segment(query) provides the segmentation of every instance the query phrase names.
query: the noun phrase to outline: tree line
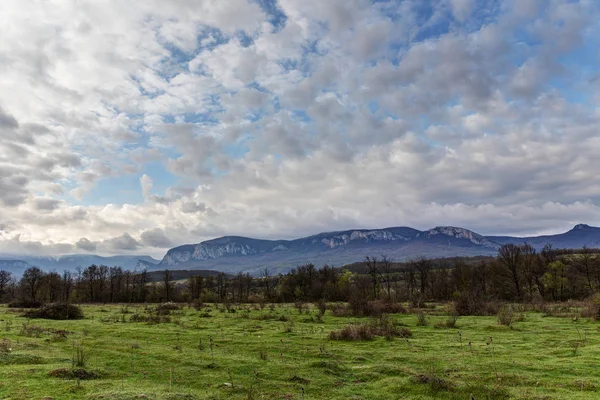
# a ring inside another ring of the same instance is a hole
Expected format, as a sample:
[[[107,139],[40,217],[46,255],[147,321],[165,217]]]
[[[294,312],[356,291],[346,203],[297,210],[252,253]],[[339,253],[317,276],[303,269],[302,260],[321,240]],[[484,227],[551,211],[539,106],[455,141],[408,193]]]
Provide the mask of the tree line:
[[[419,303],[426,301],[454,301],[467,312],[487,301],[495,300],[519,302],[528,302],[540,300],[561,301],[572,299],[584,299],[600,291],[600,252],[594,249],[556,250],[547,245],[539,252],[529,244],[520,245],[508,244],[500,247],[496,257],[482,258],[457,258],[433,260],[422,258],[408,262],[396,263],[386,257],[367,257],[358,268],[336,268],[326,265],[320,268],[312,264],[299,266],[286,274],[271,275],[266,268],[259,277],[241,273],[232,276],[222,273],[211,276],[196,275],[176,282],[168,269],[160,273],[160,281],[153,280],[148,270],[132,271],[116,267],[92,265],[74,272],[45,272],[36,267],[28,268],[18,281],[8,271],[0,271],[0,300],[25,305],[34,305],[51,302],[107,303],[180,302],[277,302],[360,301],[377,300],[389,302],[408,301]]]

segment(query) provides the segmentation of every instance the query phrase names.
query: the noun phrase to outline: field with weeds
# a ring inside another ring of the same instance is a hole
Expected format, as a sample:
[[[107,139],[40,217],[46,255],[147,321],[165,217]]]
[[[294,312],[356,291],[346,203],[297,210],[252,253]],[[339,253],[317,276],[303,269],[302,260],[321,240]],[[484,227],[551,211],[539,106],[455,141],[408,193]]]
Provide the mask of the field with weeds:
[[[550,315],[532,311],[505,309],[497,316],[449,318],[446,305],[434,305],[424,309],[372,318],[349,317],[313,306],[273,305],[262,308],[257,305],[220,306],[212,304],[180,307],[168,305],[82,306],[85,318],[78,320],[50,320],[24,317],[25,310],[0,307],[0,399],[381,399],[592,399],[600,397],[600,376],[596,368],[600,355],[600,324],[568,310]]]

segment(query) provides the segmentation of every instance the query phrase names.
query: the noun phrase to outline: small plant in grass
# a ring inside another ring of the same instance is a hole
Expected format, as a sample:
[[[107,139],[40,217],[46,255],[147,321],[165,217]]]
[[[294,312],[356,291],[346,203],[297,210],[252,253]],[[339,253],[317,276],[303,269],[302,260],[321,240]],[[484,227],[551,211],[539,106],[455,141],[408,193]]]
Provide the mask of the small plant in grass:
[[[181,342],[180,335],[179,333],[176,333],[176,343],[173,347],[173,349],[181,352],[182,350],[182,346]]]
[[[417,326],[428,326],[428,321],[426,315],[421,311],[420,310],[417,314]]]
[[[420,374],[415,376],[411,379],[413,383],[418,384],[427,384],[434,392],[443,391],[451,391],[455,386],[450,382],[432,373],[426,374]]]
[[[294,323],[293,321],[289,321],[288,325],[287,323],[284,329],[284,333],[293,333],[294,329]]]
[[[5,338],[0,340],[0,354],[7,354],[11,352],[12,350],[11,342],[10,340]]]
[[[22,327],[20,331],[20,335],[30,337],[40,337],[46,330],[43,328],[37,325],[32,325],[28,323],[23,323]]]
[[[87,359],[86,355],[82,346],[76,346],[75,349],[75,353],[73,354],[72,363],[73,368],[85,368],[87,363]]]
[[[259,358],[264,361],[267,361],[268,359],[268,354],[266,350],[262,349],[260,349],[259,352]]]
[[[214,360],[214,342],[211,335],[209,338],[209,345],[211,357],[211,363],[213,366],[215,365]]]

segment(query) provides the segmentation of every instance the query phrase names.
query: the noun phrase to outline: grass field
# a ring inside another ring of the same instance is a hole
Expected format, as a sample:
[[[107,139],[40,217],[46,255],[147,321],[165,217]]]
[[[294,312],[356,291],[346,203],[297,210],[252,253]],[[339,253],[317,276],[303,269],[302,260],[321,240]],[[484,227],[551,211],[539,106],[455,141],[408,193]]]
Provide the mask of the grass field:
[[[83,306],[86,318],[78,321],[55,321],[23,318],[19,310],[0,307],[0,399],[327,399],[550,399],[593,399],[599,397],[600,325],[587,319],[546,317],[539,313],[527,312],[511,328],[498,324],[496,317],[459,317],[456,328],[434,327],[447,319],[442,304],[428,311],[427,326],[418,326],[416,314],[398,314],[390,316],[394,324],[407,327],[413,337],[387,339],[381,336],[368,341],[329,340],[329,332],[361,319],[333,316],[329,310],[320,322],[315,308],[301,314],[291,305],[260,308],[253,306],[236,306],[236,313],[217,310],[213,304],[201,310],[186,307],[162,318],[171,320],[163,323],[131,322],[145,319],[151,306],[96,306]],[[72,366],[78,360],[82,366]]]

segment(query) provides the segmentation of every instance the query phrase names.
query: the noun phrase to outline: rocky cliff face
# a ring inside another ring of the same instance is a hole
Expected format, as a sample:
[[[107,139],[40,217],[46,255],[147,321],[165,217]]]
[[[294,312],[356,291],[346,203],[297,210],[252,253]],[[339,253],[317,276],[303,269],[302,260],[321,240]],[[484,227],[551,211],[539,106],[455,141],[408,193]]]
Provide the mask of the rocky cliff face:
[[[275,241],[254,239],[241,237],[224,237],[192,245],[181,246],[170,250],[161,261],[161,265],[173,266],[190,264],[207,260],[213,260],[228,257],[244,257],[270,254],[275,253],[287,254],[294,253],[301,254],[309,252],[324,252],[334,250],[354,249],[358,247],[396,244],[400,246],[418,239],[425,240],[437,235],[443,235],[460,239],[466,239],[476,246],[482,246],[495,247],[492,243],[480,235],[462,228],[446,227],[440,227],[424,232],[409,228],[402,227],[368,230],[355,230],[325,233],[290,241],[282,240]]]
[[[424,232],[424,236],[428,238],[439,236],[443,236],[467,240],[476,245],[494,248],[499,248],[498,244],[494,242],[489,240],[485,237],[469,230],[462,228],[458,227],[446,226],[441,226],[429,230]]]
[[[219,244],[205,242],[195,245],[189,245],[176,248],[169,251],[161,262],[161,264],[170,265],[174,265],[183,264],[191,260],[206,260],[215,259],[228,256],[247,256],[261,253],[261,250],[246,244],[231,242],[223,244]]]
[[[314,243],[320,243],[331,249],[338,247],[347,245],[353,242],[358,242],[367,243],[387,241],[406,241],[413,238],[403,236],[386,230],[374,230],[366,231],[356,230],[354,231],[348,232],[320,239],[314,239]]]

